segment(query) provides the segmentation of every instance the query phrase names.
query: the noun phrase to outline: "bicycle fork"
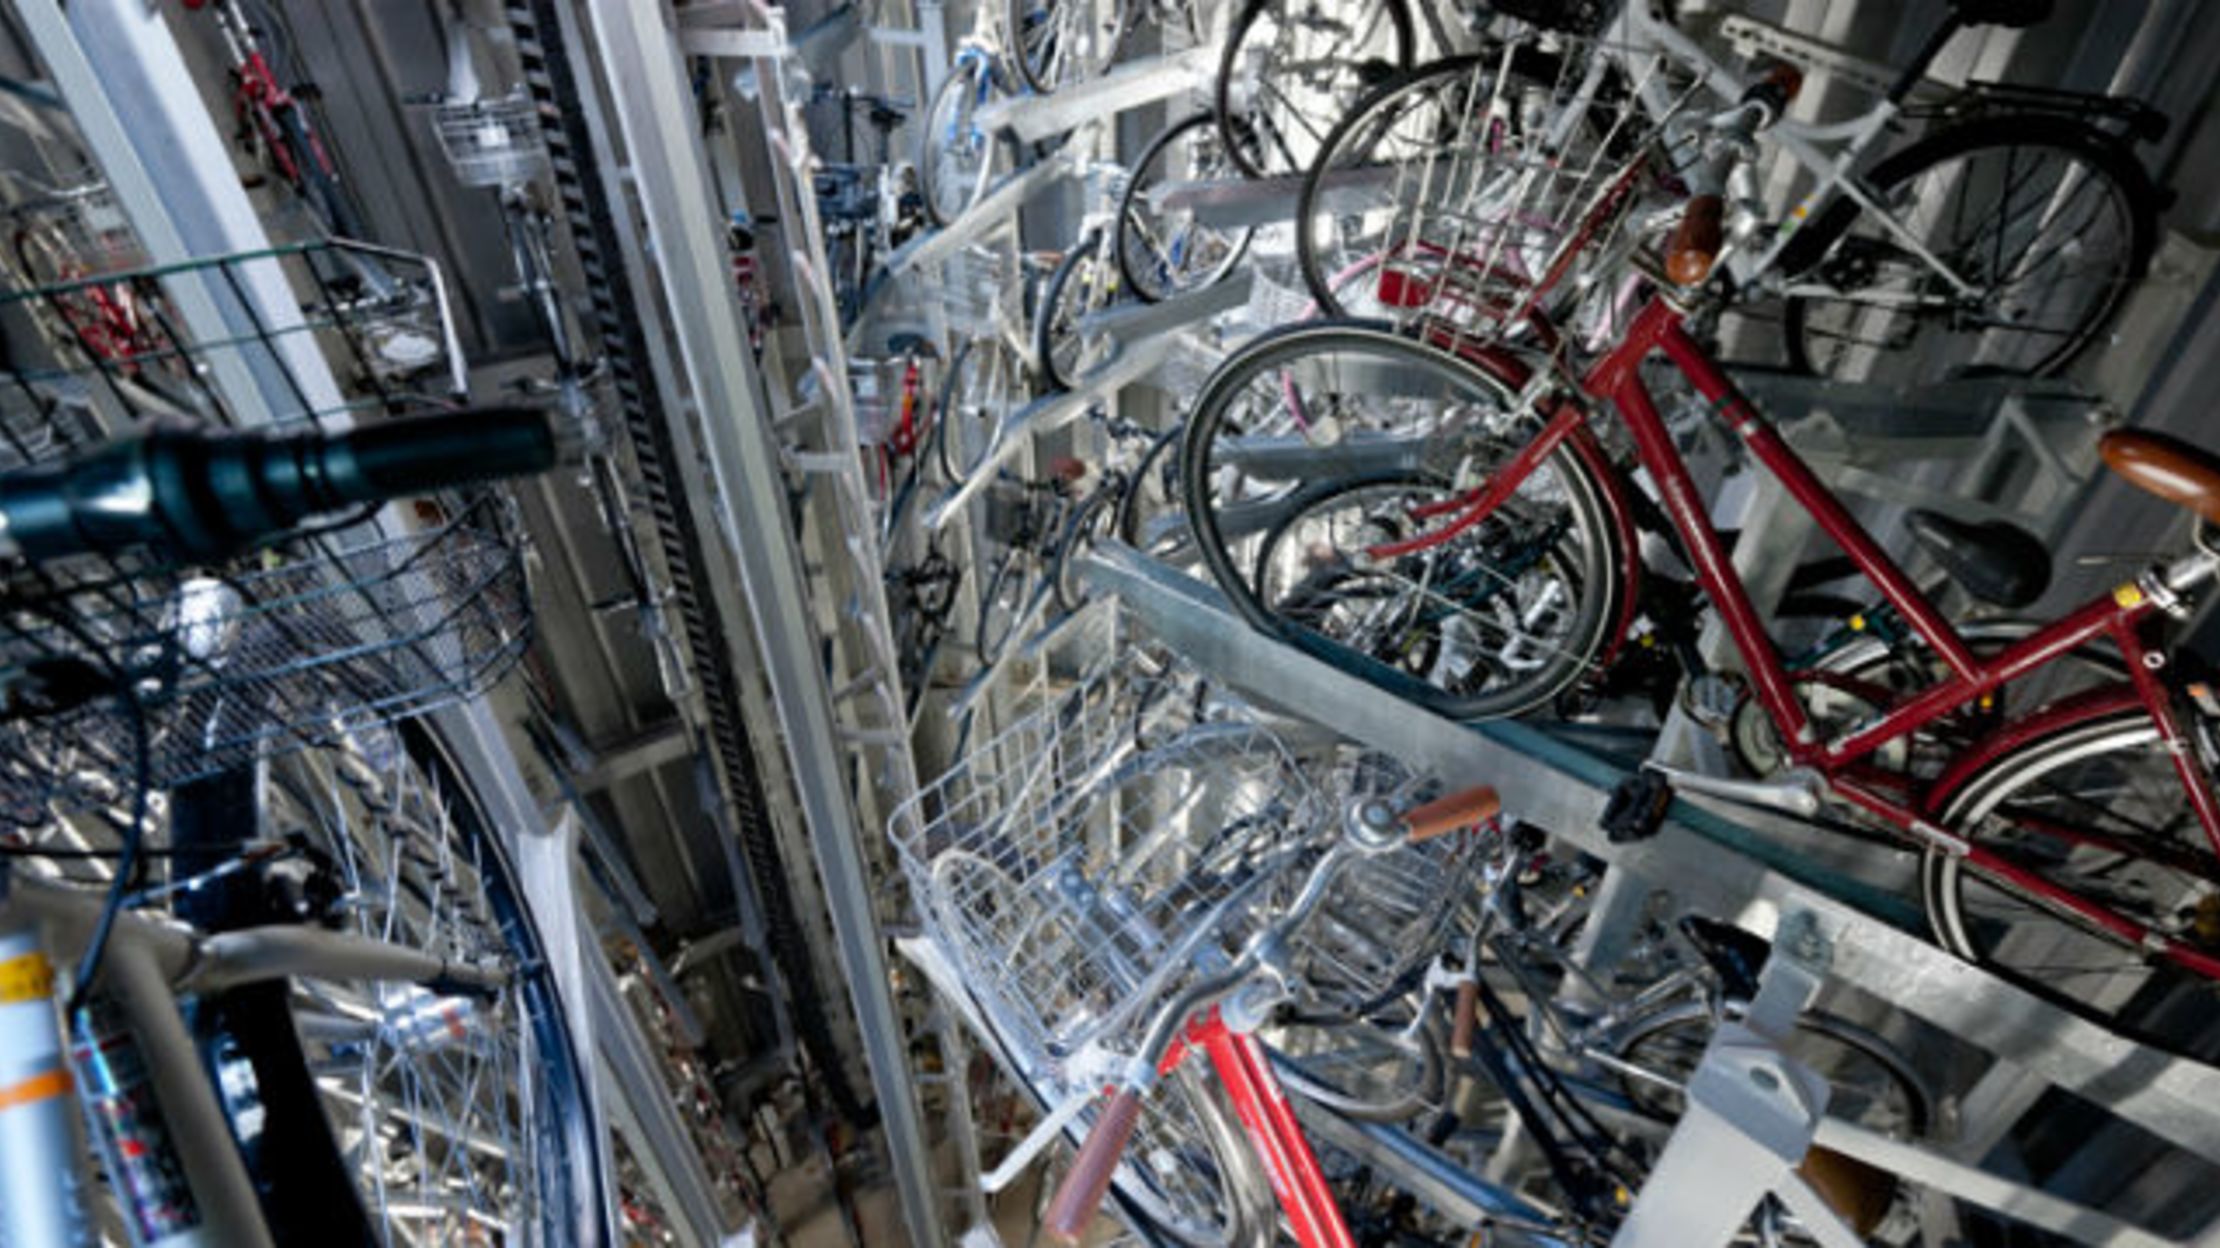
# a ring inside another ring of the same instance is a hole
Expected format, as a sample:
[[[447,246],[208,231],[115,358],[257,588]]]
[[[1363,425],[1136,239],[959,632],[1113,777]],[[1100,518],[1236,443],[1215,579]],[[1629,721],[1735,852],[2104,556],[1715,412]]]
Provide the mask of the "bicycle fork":
[[[1253,1035],[1231,1029],[1214,1008],[1189,1029],[1186,1041],[1190,1048],[1199,1045],[1206,1054],[1258,1157],[1264,1162],[1274,1192],[1299,1244],[1306,1248],[1354,1248],[1354,1240],[1306,1136],[1262,1048]]]

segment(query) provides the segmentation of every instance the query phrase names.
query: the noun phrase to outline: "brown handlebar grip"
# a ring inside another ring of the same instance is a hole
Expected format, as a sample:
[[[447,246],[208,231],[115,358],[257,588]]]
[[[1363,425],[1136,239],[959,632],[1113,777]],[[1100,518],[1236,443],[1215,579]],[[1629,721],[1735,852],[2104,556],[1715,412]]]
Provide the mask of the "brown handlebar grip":
[[[1453,1008],[1453,1021],[1450,1051],[1454,1058],[1464,1060],[1472,1056],[1478,1025],[1477,1009],[1478,984],[1468,980],[1458,985]]]
[[[1444,796],[1411,809],[1403,818],[1409,842],[1418,843],[1463,828],[1483,823],[1495,817],[1501,810],[1500,796],[1493,787],[1482,785]]]
[[[1690,200],[1668,243],[1665,264],[1667,276],[1675,283],[1684,286],[1695,286],[1707,278],[1724,244],[1723,199],[1717,195],[1701,195]]]
[[[1117,1090],[1085,1138],[1072,1165],[1056,1191],[1042,1224],[1052,1244],[1076,1245],[1094,1219],[1137,1122],[1142,1106],[1140,1095],[1128,1087]]]

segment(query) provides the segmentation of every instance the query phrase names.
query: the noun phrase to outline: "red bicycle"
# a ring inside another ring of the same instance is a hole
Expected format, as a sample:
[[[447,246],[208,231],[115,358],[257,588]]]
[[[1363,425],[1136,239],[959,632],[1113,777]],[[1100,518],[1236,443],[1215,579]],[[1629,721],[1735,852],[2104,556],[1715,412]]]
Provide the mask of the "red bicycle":
[[[231,80],[237,136],[307,203],[333,237],[364,239],[363,223],[341,182],[339,167],[316,128],[298,89],[286,87],[264,45],[265,32],[249,19],[237,0],[182,0],[188,10],[208,10],[221,33]]]
[[[1806,814],[1827,805],[1882,826],[1923,853],[1922,896],[1936,937],[1951,950],[2103,1019],[2177,979],[2220,979],[2220,817],[2211,734],[2160,633],[2165,617],[2186,614],[2186,595],[2220,573],[2220,547],[2201,525],[2193,549],[2029,635],[2002,643],[1970,642],[1756,410],[1685,326],[1724,242],[1722,199],[1700,194],[1668,217],[1637,203],[1629,188],[1724,187],[1780,104],[1755,99],[1684,129],[1708,155],[1672,162],[1662,142],[1605,144],[1626,161],[1591,160],[1586,182],[1568,186],[1566,164],[1493,131],[1470,145],[1440,133],[1440,177],[1470,180],[1469,208],[1495,194],[1497,225],[1459,223],[1460,248],[1390,253],[1376,297],[1405,323],[1325,322],[1268,332],[1226,361],[1198,398],[1185,441],[1184,497],[1202,556],[1236,607],[1253,623],[1443,714],[1475,719],[1527,712],[1611,662],[1639,607],[1638,490],[1617,467],[1600,414],[1615,409],[1666,518],[1661,528],[1721,617],[1787,767],[1768,781],[1735,784],[1733,795]],[[1892,688],[1838,676],[1822,709],[1814,681],[1787,668],[1724,545],[1642,370],[1660,353],[1878,591],[1910,635],[1916,678]],[[1972,595],[2023,607],[2048,581],[2047,555],[2024,531],[1915,512],[1910,528],[1924,551]],[[2160,435],[2120,430],[2103,438],[2101,457],[2123,479],[2220,526],[2220,458]],[[1994,698],[2093,646],[2115,648],[2123,675],[2027,712],[1998,715]],[[1648,239],[1678,220],[1662,258],[1644,249]]]

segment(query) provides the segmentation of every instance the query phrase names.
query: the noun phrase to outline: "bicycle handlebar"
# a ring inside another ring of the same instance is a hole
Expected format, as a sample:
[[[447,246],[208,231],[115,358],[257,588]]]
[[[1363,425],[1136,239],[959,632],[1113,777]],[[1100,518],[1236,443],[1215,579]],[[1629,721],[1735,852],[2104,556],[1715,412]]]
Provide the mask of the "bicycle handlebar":
[[[1409,844],[1418,844],[1457,830],[1486,822],[1496,817],[1501,811],[1500,794],[1491,786],[1481,785],[1444,796],[1407,811],[1402,818]]]
[[[1747,159],[1757,133],[1779,121],[1801,85],[1801,71],[1781,62],[1748,87],[1738,103],[1712,120],[1707,128],[1718,153],[1699,166],[1690,177],[1698,193],[1691,198],[1665,249],[1666,278],[1683,287],[1698,286],[1710,275],[1726,245],[1724,189],[1734,167]]]
[[[1062,1245],[1077,1245],[1095,1216],[1107,1192],[1123,1152],[1137,1126],[1141,1107],[1140,1093],[1129,1087],[1121,1087],[1115,1092],[1089,1132],[1051,1202],[1042,1224],[1051,1242]]]
[[[1053,1243],[1076,1244],[1106,1195],[1122,1154],[1136,1127],[1143,1096],[1154,1079],[1160,1054],[1167,1050],[1181,1022],[1205,1006],[1229,995],[1252,975],[1262,960],[1259,951],[1274,949],[1321,904],[1334,874],[1353,857],[1425,841],[1496,818],[1502,806],[1496,789],[1483,785],[1464,789],[1407,810],[1387,821],[1397,835],[1384,837],[1373,803],[1360,803],[1352,813],[1352,825],[1344,838],[1321,856],[1282,915],[1249,943],[1234,965],[1187,986],[1157,1012],[1127,1073],[1086,1137],[1071,1168],[1056,1191],[1043,1225]]]
[[[354,506],[545,471],[558,459],[555,435],[544,412],[521,408],[486,408],[370,425],[341,433],[260,434],[158,427],[106,443],[63,460],[37,464],[0,475],[0,556],[43,562],[86,553],[115,553],[142,547],[173,563],[208,562],[242,552],[315,516]]]

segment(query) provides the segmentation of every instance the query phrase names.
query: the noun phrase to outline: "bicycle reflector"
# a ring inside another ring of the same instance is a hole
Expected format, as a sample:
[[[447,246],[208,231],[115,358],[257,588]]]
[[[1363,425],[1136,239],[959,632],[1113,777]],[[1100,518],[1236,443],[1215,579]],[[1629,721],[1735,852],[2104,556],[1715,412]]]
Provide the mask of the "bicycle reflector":
[[[0,555],[40,562],[86,553],[114,553],[141,547],[177,564],[209,562],[240,553],[309,519],[340,509],[544,471],[557,462],[556,438],[544,412],[520,408],[485,408],[369,425],[342,433],[251,434],[236,431],[159,427],[112,441],[61,461],[36,464],[0,475]]]

